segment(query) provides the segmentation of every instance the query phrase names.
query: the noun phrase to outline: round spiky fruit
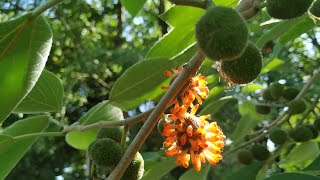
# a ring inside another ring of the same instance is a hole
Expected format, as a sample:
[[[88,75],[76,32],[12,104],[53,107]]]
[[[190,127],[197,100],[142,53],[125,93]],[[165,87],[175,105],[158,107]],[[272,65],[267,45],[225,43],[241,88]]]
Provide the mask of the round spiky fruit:
[[[287,133],[286,131],[279,128],[275,129],[271,132],[269,137],[272,142],[278,145],[284,144],[287,141],[288,137]]]
[[[320,131],[320,119],[316,119],[313,124],[313,125],[315,128],[316,129],[319,131]]]
[[[119,127],[114,127],[116,128],[104,128],[100,129],[97,135],[97,139],[105,138],[109,138],[119,143],[120,143],[122,138],[122,134],[123,130]]]
[[[260,161],[264,161],[265,160],[270,156],[270,152],[268,150],[264,145],[260,144],[256,144],[252,147],[251,151],[253,155],[254,158]]]
[[[274,18],[281,19],[289,19],[296,18],[301,16],[306,12],[313,1],[314,0],[267,0],[266,3],[266,8],[269,15]]]
[[[144,162],[143,158],[139,152],[137,152],[132,162],[131,162],[129,166],[122,177],[121,180],[140,180],[142,178],[144,171]]]
[[[284,98],[291,101],[292,100],[298,95],[300,91],[298,89],[291,87],[287,87],[284,89],[283,96]]]
[[[252,163],[253,159],[253,156],[251,152],[247,150],[243,150],[239,152],[237,158],[238,156],[238,160],[240,163],[248,165]]]
[[[268,106],[260,105],[256,105],[255,108],[258,113],[261,114],[265,115],[270,113],[271,112],[271,108]]]
[[[210,8],[206,11],[205,15],[200,18],[196,25],[196,37],[200,48],[207,56],[209,58],[213,60],[231,60],[240,57],[246,48],[249,36],[249,33],[247,25],[245,21],[238,12],[231,8],[219,6]]]
[[[282,84],[275,82],[277,83],[272,83],[270,86],[270,92],[271,96],[275,99],[278,99],[282,97],[284,90],[284,86]]]
[[[304,100],[298,99],[299,100],[294,100],[290,101],[288,105],[289,107],[289,108],[288,112],[293,115],[295,114],[299,114],[304,112],[306,109],[306,102],[305,104]]]
[[[266,89],[263,93],[262,95],[264,100],[267,101],[274,101],[275,99],[271,96],[271,92],[270,89]]]
[[[262,68],[262,56],[260,51],[253,43],[249,42],[247,47],[242,55],[238,58],[232,61],[222,61],[219,68],[219,71],[222,77],[227,81],[232,84],[246,84],[251,82],[255,80],[259,75]]]
[[[320,0],[316,0],[312,5],[309,10],[309,12],[312,16],[313,17],[317,19],[320,19]]]
[[[299,126],[291,130],[289,134],[292,139],[297,142],[305,142],[311,140],[313,136],[313,134],[311,130],[311,129],[306,126]]]
[[[105,167],[112,166],[116,165],[120,160],[122,155],[123,150],[119,143],[111,139],[107,138],[101,138],[103,139],[98,139],[91,143],[88,150],[89,152],[89,156],[90,158],[96,165]]]
[[[312,125],[306,125],[306,127],[307,127],[311,130],[312,134],[312,139],[316,139],[318,137],[319,133],[317,129]]]

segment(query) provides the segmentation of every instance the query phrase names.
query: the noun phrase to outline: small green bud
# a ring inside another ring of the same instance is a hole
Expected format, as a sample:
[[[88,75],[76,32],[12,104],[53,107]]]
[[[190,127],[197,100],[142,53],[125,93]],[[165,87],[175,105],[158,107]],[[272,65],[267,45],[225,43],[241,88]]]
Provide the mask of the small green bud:
[[[279,19],[289,19],[296,18],[301,16],[307,11],[313,0],[266,0],[266,6],[267,12],[271,17]]]
[[[271,108],[268,106],[260,105],[256,105],[255,108],[258,113],[261,114],[265,115],[270,113],[271,112]]]
[[[288,137],[287,133],[286,131],[279,128],[275,129],[271,132],[269,137],[272,142],[278,145],[284,144],[287,141]]]
[[[243,164],[247,165],[251,164],[253,160],[253,156],[251,152],[247,150],[243,150],[239,152],[237,158],[238,156],[238,161]]]
[[[116,142],[120,143],[122,138],[123,129],[119,127],[114,127],[116,128],[104,128],[100,129],[97,135],[97,139],[105,138],[109,138],[116,141]]]
[[[298,99],[299,100],[294,100],[290,101],[288,105],[289,109],[288,112],[293,115],[303,113],[306,109],[306,102],[305,104],[304,100]]]
[[[292,139],[297,142],[305,142],[311,140],[313,136],[313,134],[311,130],[311,129],[306,126],[299,126],[291,130],[289,134]]]
[[[251,151],[253,155],[254,158],[260,161],[264,161],[264,160],[268,159],[269,155],[270,157],[270,152],[268,150],[264,145],[260,144],[256,144],[252,147]]]
[[[133,160],[130,164],[129,166],[122,177],[121,180],[140,180],[142,177],[144,173],[144,162],[143,158],[139,152],[137,152]]]
[[[272,83],[270,86],[270,91],[271,95],[274,99],[278,99],[281,98],[284,92],[284,86],[282,84],[278,83]]]
[[[286,99],[291,101],[292,100],[298,95],[300,91],[298,89],[291,87],[286,87],[284,90],[283,97]]]

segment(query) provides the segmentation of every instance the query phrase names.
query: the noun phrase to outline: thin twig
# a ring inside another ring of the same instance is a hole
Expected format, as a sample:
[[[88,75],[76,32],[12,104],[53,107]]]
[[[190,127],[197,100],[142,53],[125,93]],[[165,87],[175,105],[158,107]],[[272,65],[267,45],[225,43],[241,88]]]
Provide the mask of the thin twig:
[[[44,12],[54,6],[62,2],[64,0],[49,0],[49,1],[38,7],[32,11],[32,16],[31,14],[30,20],[34,20],[35,19]]]
[[[250,135],[254,136],[263,132],[271,128],[276,126],[287,114],[287,112],[285,112],[281,115],[271,123],[267,126],[261,129],[256,131],[251,134]]]
[[[309,111],[305,112],[304,116],[300,119],[298,120],[296,124],[299,125],[301,125],[306,118],[308,117],[311,112],[314,112],[314,110],[317,106],[319,102],[320,96],[320,94],[318,94],[318,96],[315,101],[314,101],[312,105],[308,110]]]

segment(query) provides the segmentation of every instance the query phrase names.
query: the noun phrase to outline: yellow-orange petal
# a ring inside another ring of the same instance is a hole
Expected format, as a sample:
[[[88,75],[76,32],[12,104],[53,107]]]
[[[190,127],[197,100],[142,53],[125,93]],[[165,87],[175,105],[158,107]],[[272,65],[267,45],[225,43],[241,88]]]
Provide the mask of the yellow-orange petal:
[[[201,164],[200,159],[197,155],[197,153],[196,155],[192,149],[190,150],[191,160],[193,165],[196,171],[200,171],[201,167]]]
[[[187,128],[187,133],[188,137],[192,137],[193,133],[193,129],[192,125],[189,125]]]
[[[183,147],[186,143],[187,141],[187,135],[185,134],[183,134],[180,139],[180,143]]]
[[[170,77],[174,77],[174,73],[173,75],[170,71],[166,70],[164,72],[165,75]]]

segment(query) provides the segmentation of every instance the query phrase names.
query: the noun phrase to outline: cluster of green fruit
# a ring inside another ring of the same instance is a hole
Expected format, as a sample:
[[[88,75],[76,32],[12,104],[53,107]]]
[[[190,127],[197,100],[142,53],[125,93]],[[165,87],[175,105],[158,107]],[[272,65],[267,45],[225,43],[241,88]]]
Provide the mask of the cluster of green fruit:
[[[93,163],[96,167],[97,171],[104,173],[105,176],[108,176],[118,163],[120,160],[125,150],[126,149],[119,144],[122,138],[122,129],[118,127],[116,128],[101,128],[97,135],[97,139],[91,143],[88,149],[89,153],[89,156]],[[139,152],[135,156],[133,160],[125,172],[121,179],[124,180],[139,180],[142,178],[144,171],[144,162],[143,158]]]
[[[291,115],[303,113],[306,109],[306,104],[304,100],[300,99],[295,99],[297,95],[301,92],[297,89],[293,87],[287,87],[279,83],[272,83],[269,87],[269,88],[264,91],[262,96],[265,103],[277,101],[282,98],[290,102],[288,104],[289,109],[288,111]],[[256,107],[256,111],[261,114],[268,114],[272,111],[270,106],[261,105],[257,105]]]
[[[273,130],[272,131],[269,136],[269,138],[273,143],[277,145],[281,145],[288,141],[289,137],[296,142],[305,142],[318,137],[320,129],[320,119],[318,119],[314,121],[313,125],[300,125],[291,130],[288,134],[284,129],[277,128]],[[264,145],[260,144],[254,144],[249,152],[249,150],[243,150],[239,151],[238,155],[238,161],[243,164],[247,165],[252,163],[251,162],[255,159],[261,161],[267,160],[271,153],[269,151]]]

